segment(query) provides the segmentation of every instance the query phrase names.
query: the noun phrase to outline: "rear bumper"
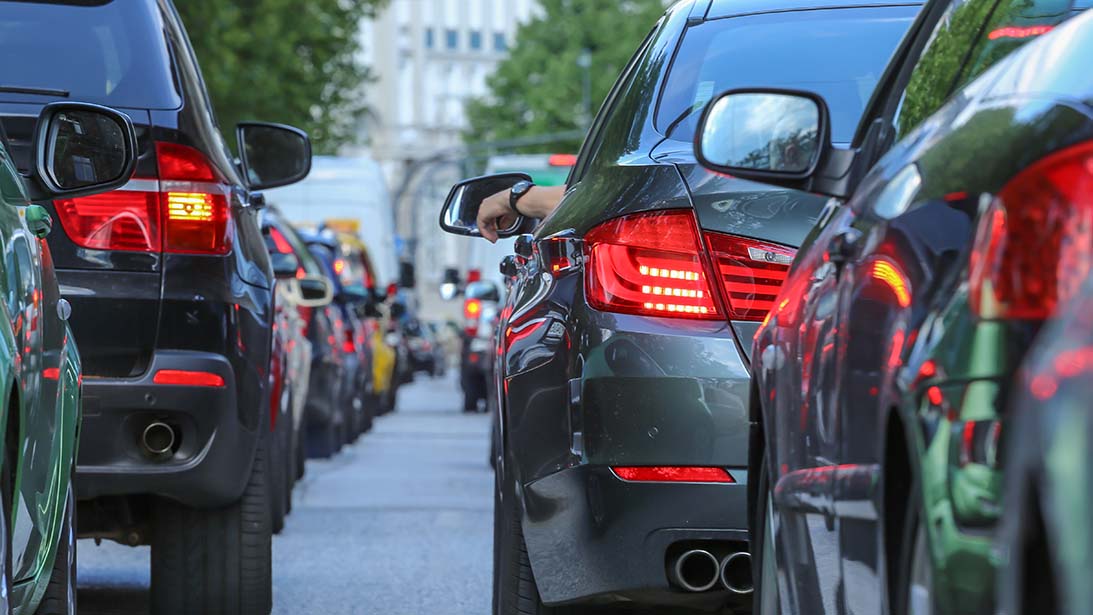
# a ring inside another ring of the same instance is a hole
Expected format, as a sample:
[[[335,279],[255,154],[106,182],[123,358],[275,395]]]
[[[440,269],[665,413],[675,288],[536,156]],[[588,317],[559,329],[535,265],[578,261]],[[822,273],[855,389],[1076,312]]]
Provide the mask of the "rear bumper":
[[[230,362],[220,355],[187,351],[158,351],[145,375],[131,379],[85,379],[83,387],[83,420],[77,470],[77,495],[80,500],[103,496],[149,494],[170,498],[193,507],[213,507],[225,505],[239,499],[249,476],[259,434],[242,426],[236,406],[237,384]],[[140,435],[151,421],[162,421],[175,429],[178,445],[172,453],[159,457],[144,453],[140,444]],[[224,387],[160,385],[153,382],[154,373],[163,369],[191,370],[215,373],[224,378]]]
[[[546,603],[636,601],[648,605],[720,605],[731,595],[725,590],[692,594],[671,587],[667,574],[667,558],[671,547],[693,542],[734,543],[741,548],[747,548],[747,471],[731,469],[735,484],[675,483],[637,483],[622,481],[604,466],[578,466],[549,475],[524,487],[524,535],[539,591]]]

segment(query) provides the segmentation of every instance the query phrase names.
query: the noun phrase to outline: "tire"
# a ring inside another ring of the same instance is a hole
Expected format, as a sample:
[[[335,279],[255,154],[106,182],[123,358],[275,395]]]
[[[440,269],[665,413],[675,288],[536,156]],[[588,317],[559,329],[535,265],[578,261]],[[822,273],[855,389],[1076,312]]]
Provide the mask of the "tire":
[[[580,611],[573,607],[549,607],[542,603],[523,537],[520,509],[512,489],[506,489],[502,496],[498,498],[499,490],[495,488],[495,503],[494,524],[495,544],[493,580],[494,588],[493,615],[576,615],[580,613],[591,615],[586,611]]]
[[[755,537],[753,546],[756,556],[753,560],[753,597],[752,614],[757,615],[781,615],[779,588],[777,582],[777,568],[771,508],[771,493],[769,485],[769,474],[764,457],[760,470],[754,519],[756,524],[761,524],[759,531],[753,533]]]
[[[934,589],[934,573],[929,551],[929,541],[923,521],[921,490],[917,480],[913,481],[900,542],[900,557],[898,561],[896,591],[891,612],[895,615],[932,615],[937,610],[934,606],[936,595]]]
[[[259,441],[249,480],[239,501],[219,509],[194,509],[163,499],[157,499],[154,510],[151,549],[151,612],[160,615],[186,615],[196,613],[208,615],[269,615],[272,606],[271,527],[269,497],[267,443]]]
[[[284,462],[286,456],[282,434],[285,426],[279,425],[274,432],[270,434],[269,475],[269,481],[271,524],[273,534],[279,534],[283,529],[287,512],[285,502],[285,494],[287,482],[287,469]]]
[[[65,506],[65,510],[52,570],[46,590],[36,611],[36,615],[74,615],[77,611],[77,566],[77,548],[75,511],[76,507],[73,484],[74,475],[71,471]]]
[[[341,444],[339,431],[336,425],[329,424],[317,427],[308,430],[307,447],[308,458],[320,458],[324,459],[332,457],[340,448]]]
[[[302,429],[294,434],[294,440],[294,453],[296,458],[295,469],[295,476],[297,481],[302,480],[306,474],[306,462],[307,456],[305,448],[304,434]]]

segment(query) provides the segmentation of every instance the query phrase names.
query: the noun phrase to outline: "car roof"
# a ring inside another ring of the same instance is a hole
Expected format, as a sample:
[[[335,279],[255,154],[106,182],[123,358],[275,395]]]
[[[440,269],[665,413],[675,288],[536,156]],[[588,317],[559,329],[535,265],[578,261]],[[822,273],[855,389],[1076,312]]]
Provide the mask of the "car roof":
[[[705,15],[706,20],[754,14],[808,10],[847,8],[895,6],[915,6],[924,4],[924,0],[843,0],[781,0],[777,1],[767,0],[711,0]],[[706,0],[699,0],[697,4],[701,4]]]

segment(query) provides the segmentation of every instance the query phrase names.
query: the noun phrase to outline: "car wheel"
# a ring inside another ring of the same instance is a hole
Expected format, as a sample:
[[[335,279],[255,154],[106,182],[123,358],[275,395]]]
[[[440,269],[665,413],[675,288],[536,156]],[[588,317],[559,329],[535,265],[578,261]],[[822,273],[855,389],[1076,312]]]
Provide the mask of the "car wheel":
[[[774,515],[769,484],[769,474],[764,460],[759,474],[756,507],[754,518],[756,523],[760,523],[753,546],[756,554],[753,571],[754,587],[752,612],[758,615],[781,615],[781,610],[775,550],[774,527]]]
[[[295,476],[297,481],[302,480],[306,473],[306,460],[307,456],[303,439],[302,428],[299,430],[295,430],[294,437],[294,453],[296,457],[295,470]]]
[[[923,520],[920,488],[916,480],[912,485],[911,498],[906,512],[901,544],[901,552],[897,570],[897,594],[893,611],[897,615],[934,615],[934,572],[929,549],[929,540]]]
[[[75,615],[77,596],[76,592],[77,584],[76,553],[77,547],[75,515],[76,504],[74,496],[73,478],[71,470],[65,505],[65,510],[49,582],[42,599],[36,611],[36,615]]]
[[[267,615],[272,608],[271,529],[269,499],[267,443],[260,440],[247,484],[240,500],[220,509],[195,509],[164,499],[155,502],[151,546],[151,612],[161,615],[186,615],[194,613],[229,613],[243,615]]]
[[[273,433],[269,434],[270,446],[269,464],[270,476],[270,506],[272,530],[274,534],[279,534],[283,530],[286,513],[284,495],[286,483],[286,471],[284,462],[285,452],[283,446],[282,434],[284,425],[280,425]]]
[[[549,607],[542,603],[523,537],[520,509],[512,489],[507,489],[498,503],[495,489],[495,565],[493,573],[494,593],[494,615],[575,615],[579,613],[590,615],[587,611],[581,611],[573,607]]]

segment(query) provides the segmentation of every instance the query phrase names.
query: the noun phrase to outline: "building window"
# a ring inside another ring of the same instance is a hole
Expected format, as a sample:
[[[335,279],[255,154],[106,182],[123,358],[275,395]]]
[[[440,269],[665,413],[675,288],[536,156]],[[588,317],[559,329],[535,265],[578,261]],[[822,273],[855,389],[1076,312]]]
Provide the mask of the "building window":
[[[430,49],[434,48],[435,41],[434,30],[431,28],[427,28],[425,31],[425,44],[426,48]]]
[[[448,49],[453,49],[453,50],[458,48],[458,31],[453,29],[447,29],[445,35],[446,33],[446,45]]]
[[[494,34],[493,41],[493,46],[496,51],[508,51],[508,46],[505,34],[499,32]]]
[[[470,49],[475,50],[480,50],[482,47],[482,33],[476,30],[472,30],[469,35],[469,43]]]

